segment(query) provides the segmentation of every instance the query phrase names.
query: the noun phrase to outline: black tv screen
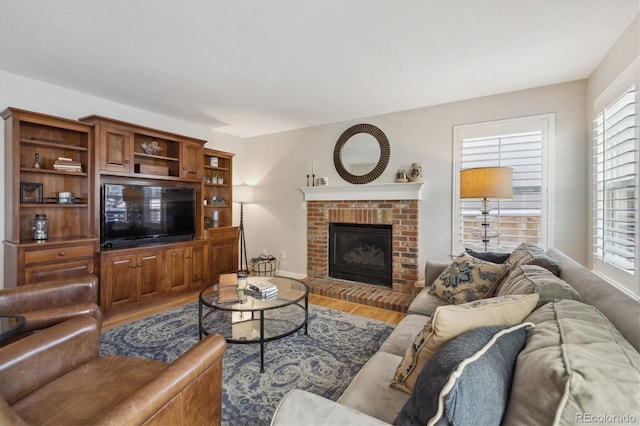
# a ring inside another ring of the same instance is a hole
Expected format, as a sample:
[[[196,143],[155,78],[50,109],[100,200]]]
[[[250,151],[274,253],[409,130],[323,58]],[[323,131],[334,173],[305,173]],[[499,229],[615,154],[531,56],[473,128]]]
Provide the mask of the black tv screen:
[[[195,233],[195,190],[191,188],[175,188],[155,186],[128,185],[118,184],[104,184],[102,190],[102,213],[101,242],[103,247],[113,248],[165,242],[189,240],[193,238]]]

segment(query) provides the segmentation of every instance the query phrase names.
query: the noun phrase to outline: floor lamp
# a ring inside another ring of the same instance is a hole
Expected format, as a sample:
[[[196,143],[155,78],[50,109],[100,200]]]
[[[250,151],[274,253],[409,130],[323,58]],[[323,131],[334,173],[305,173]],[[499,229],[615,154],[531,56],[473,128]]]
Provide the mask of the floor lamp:
[[[248,273],[248,260],[246,250],[246,243],[244,229],[244,217],[243,208],[244,204],[253,202],[253,187],[246,185],[233,185],[233,201],[240,204],[240,220],[239,229],[240,259],[238,271],[243,271]]]
[[[497,252],[500,248],[496,245],[490,245],[490,238],[497,238],[500,234],[499,229],[490,226],[493,218],[489,216],[491,209],[489,205],[489,199],[507,199],[512,198],[512,168],[508,167],[482,167],[466,169],[460,171],[460,198],[464,199],[469,198],[477,198],[482,199],[481,215],[476,218],[481,226],[472,230],[472,235],[481,239],[484,252],[489,251],[490,246],[495,247]]]

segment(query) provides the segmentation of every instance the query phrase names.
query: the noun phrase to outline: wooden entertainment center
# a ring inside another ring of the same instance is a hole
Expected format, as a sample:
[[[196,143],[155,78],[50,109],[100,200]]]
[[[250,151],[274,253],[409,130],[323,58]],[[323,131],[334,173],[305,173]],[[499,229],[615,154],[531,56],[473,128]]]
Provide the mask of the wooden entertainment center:
[[[5,217],[5,287],[28,284],[55,278],[73,276],[88,272],[93,273],[100,278],[100,305],[104,311],[121,307],[134,307],[144,302],[204,288],[218,278],[219,274],[236,271],[238,262],[238,229],[232,225],[232,153],[203,148],[206,141],[93,115],[76,121],[9,107],[1,114],[5,121],[5,197],[7,210]],[[101,246],[101,189],[104,184],[115,184],[191,188],[195,193],[195,234],[188,241],[170,242],[118,249]],[[32,220],[43,213],[48,221],[48,239],[33,240]],[[62,198],[64,193],[72,193],[72,199]]]

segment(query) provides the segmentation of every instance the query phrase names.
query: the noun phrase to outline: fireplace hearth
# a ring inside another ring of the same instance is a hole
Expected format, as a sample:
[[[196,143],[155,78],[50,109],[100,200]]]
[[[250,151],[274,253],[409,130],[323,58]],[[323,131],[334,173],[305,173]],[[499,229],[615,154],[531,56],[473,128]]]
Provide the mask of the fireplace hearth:
[[[381,285],[392,287],[392,225],[340,223],[329,223],[329,277]]]

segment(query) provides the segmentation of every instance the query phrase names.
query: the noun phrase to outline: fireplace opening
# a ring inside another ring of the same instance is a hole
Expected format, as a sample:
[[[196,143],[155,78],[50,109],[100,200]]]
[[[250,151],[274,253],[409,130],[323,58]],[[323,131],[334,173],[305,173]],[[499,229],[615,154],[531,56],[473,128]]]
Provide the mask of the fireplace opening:
[[[330,277],[386,286],[392,286],[392,225],[387,225],[329,223],[329,263],[328,268]]]

